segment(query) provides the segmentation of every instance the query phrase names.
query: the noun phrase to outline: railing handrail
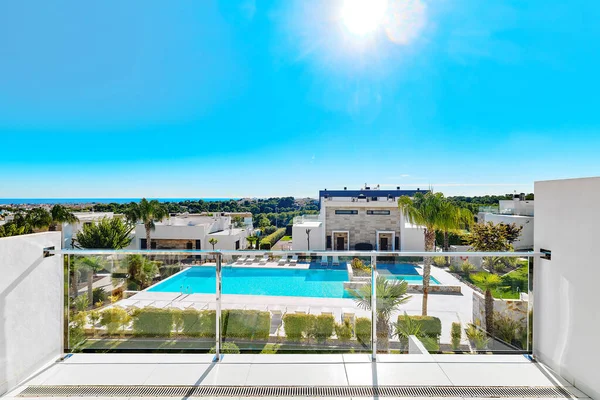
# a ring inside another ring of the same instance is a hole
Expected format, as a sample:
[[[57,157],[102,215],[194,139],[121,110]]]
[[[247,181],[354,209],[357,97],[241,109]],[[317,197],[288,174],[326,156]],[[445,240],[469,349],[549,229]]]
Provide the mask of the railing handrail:
[[[313,250],[212,250],[146,250],[124,249],[119,250],[107,249],[59,249],[55,250],[48,250],[49,254],[60,255],[131,255],[135,254],[148,255],[213,255],[217,254],[228,255],[245,255],[268,254],[277,256],[290,255],[304,255],[317,256],[321,255],[328,256],[350,256],[369,257],[373,256],[392,257],[436,257],[440,256],[457,257],[538,257],[543,255],[542,253],[533,251],[529,252],[522,251],[518,252],[471,252],[467,251],[455,252],[429,252],[421,251],[417,252],[397,251],[335,251]]]

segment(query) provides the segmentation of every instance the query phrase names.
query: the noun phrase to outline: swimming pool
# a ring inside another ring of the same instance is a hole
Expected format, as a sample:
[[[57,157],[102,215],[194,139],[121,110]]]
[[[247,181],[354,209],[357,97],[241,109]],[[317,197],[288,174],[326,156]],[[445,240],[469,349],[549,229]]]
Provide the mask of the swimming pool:
[[[307,269],[273,268],[248,268],[224,266],[222,272],[222,289],[224,294],[312,297],[337,298],[350,297],[344,289],[344,282],[349,281],[348,273],[345,267],[334,269],[311,268]],[[153,286],[146,290],[152,292],[177,292],[210,294],[215,292],[216,280],[214,267],[192,267]],[[389,279],[405,280],[410,284],[422,284],[422,279],[413,264],[381,264],[377,266],[380,274]],[[431,284],[440,284],[432,276]]]
[[[341,298],[345,296],[343,281],[349,281],[347,270],[317,269],[252,268],[230,267],[222,267],[222,290],[224,294],[315,297]],[[215,293],[216,276],[214,267],[194,267],[176,275],[148,289],[151,292],[181,292],[182,288],[188,293]]]

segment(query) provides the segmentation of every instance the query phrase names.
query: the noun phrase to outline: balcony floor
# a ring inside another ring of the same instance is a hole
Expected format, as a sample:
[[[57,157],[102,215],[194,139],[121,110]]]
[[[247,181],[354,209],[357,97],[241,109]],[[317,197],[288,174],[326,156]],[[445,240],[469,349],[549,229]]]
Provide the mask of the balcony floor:
[[[76,354],[61,362],[53,363],[35,374],[18,388],[7,394],[6,398],[25,398],[16,396],[28,385],[195,385],[276,386],[357,386],[361,385],[432,386],[530,386],[563,387],[576,398],[588,397],[539,364],[531,362],[522,355],[380,355],[377,363],[372,363],[368,355],[361,354],[333,355],[225,355],[220,363],[213,363],[210,354]]]

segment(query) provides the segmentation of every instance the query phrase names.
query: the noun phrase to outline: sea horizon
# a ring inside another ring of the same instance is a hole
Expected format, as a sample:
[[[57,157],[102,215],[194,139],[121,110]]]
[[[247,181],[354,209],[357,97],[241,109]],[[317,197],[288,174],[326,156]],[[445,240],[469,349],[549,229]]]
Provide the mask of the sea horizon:
[[[54,204],[109,204],[111,203],[124,204],[132,202],[138,202],[143,198],[0,198],[0,205],[31,205]],[[234,200],[238,200],[241,198],[208,198],[187,197],[183,198],[146,198],[149,200],[157,200],[161,202],[169,202],[196,201],[201,200],[205,202],[225,201]]]

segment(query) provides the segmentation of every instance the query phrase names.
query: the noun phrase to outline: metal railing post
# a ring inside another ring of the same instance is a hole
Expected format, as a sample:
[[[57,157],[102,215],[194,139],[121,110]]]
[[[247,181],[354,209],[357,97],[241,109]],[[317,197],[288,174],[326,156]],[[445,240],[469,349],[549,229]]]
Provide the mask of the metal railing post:
[[[216,259],[216,329],[216,342],[215,346],[216,352],[213,362],[218,362],[221,358],[221,308],[222,286],[222,253],[215,253]]]
[[[376,255],[372,255],[371,258],[371,306],[372,330],[371,334],[372,358],[372,362],[377,362],[377,326],[377,306],[376,308],[377,303],[376,298],[377,294],[376,285],[377,276],[376,259]]]

